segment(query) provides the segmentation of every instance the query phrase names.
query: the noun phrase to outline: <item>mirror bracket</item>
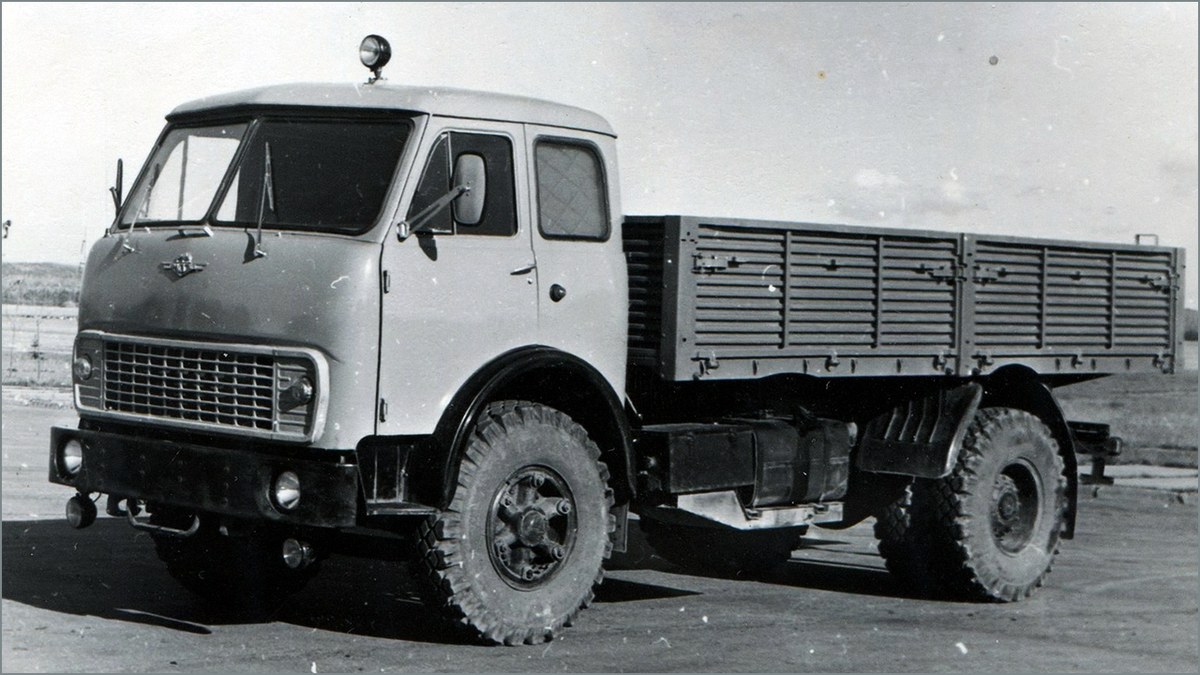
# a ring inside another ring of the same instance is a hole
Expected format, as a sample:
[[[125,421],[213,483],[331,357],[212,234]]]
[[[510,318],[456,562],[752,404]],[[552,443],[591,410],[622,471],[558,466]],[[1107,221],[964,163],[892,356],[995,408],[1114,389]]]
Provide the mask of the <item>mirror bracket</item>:
[[[423,230],[424,226],[455,200],[471,191],[471,187],[467,185],[458,185],[440,198],[432,203],[411,219],[406,219],[398,224],[397,238],[401,241]]]

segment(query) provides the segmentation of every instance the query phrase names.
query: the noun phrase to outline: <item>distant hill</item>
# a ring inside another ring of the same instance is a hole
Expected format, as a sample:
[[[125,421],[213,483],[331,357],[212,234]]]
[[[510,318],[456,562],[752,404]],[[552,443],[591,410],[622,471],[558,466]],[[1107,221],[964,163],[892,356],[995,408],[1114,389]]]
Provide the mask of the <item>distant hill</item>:
[[[80,292],[80,268],[76,265],[53,263],[12,263],[4,262],[0,271],[3,281],[3,304],[17,304],[73,307],[78,305]]]

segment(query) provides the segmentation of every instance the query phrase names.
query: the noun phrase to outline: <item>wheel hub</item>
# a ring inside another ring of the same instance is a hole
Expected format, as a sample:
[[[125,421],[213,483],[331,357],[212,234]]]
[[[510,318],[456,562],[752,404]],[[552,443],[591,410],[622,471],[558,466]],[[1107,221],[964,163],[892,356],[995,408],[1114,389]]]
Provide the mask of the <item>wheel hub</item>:
[[[1000,519],[1006,523],[1010,523],[1020,510],[1020,499],[1015,490],[1009,491],[1005,491],[1001,496],[998,505],[998,512]]]
[[[517,535],[520,541],[527,546],[535,546],[542,543],[546,538],[549,527],[548,519],[540,511],[530,508],[521,517],[517,531]]]
[[[514,472],[497,491],[488,520],[488,527],[492,538],[491,559],[494,567],[509,584],[521,589],[529,589],[544,583],[556,573],[572,547],[575,535],[575,514],[573,498],[564,480],[554,471],[546,467],[530,466]]]
[[[1024,549],[1032,539],[1039,516],[1039,491],[1038,482],[1030,468],[1021,463],[1014,463],[1005,468],[997,477],[993,487],[991,517],[992,534],[1000,550],[1015,554]]]

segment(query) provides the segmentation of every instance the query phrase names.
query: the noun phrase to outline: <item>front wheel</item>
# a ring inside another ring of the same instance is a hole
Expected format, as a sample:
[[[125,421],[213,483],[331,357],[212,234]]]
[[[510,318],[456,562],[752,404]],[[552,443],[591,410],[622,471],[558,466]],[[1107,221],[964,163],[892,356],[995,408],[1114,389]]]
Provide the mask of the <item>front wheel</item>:
[[[599,460],[600,451],[581,427],[565,414],[535,403],[509,401],[490,405],[482,415],[468,443],[460,468],[457,488],[449,508],[422,524],[417,548],[432,586],[432,599],[450,619],[488,642],[510,644],[547,641],[593,599],[594,588],[603,578],[602,562],[612,553],[610,534],[616,529],[607,469]]]
[[[944,590],[956,595],[1007,602],[1026,598],[1045,580],[1057,552],[1066,509],[1064,465],[1051,432],[1041,420],[1027,412],[1006,408],[980,409],[967,433],[954,471],[946,478],[930,481],[916,481],[913,507],[926,506],[927,513],[913,513],[913,518],[929,517],[930,538],[937,581]]]

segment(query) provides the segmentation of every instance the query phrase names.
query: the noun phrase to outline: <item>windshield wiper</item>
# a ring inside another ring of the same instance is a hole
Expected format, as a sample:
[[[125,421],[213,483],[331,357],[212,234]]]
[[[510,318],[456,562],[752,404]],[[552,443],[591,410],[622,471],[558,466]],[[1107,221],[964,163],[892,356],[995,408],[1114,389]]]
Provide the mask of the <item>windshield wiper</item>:
[[[260,203],[257,221],[257,238],[253,254],[255,258],[265,257],[266,253],[262,243],[262,230],[265,213],[265,209],[269,202],[270,211],[277,216],[274,191],[270,144],[266,142],[264,146],[264,169],[262,185],[260,192]]]
[[[133,217],[121,240],[121,247],[124,252],[129,253],[138,253],[136,247],[132,242],[132,235],[141,216],[143,211],[148,215],[150,202],[154,188],[160,176],[162,167],[161,164],[155,164],[142,203],[134,211]]]

